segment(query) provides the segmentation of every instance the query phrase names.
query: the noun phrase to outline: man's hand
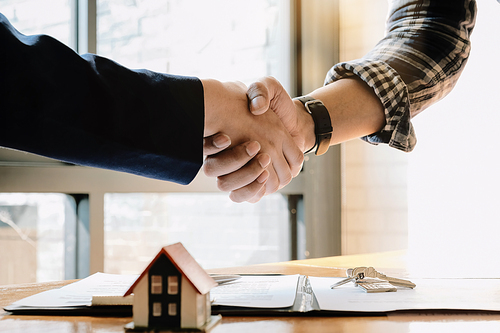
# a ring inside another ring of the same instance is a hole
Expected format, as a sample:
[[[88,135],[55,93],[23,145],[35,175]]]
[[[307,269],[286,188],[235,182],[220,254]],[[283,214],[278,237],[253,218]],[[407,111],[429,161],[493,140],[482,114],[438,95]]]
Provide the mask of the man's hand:
[[[336,144],[367,135],[380,131],[385,125],[385,113],[383,105],[372,89],[357,77],[343,79],[319,88],[307,95],[321,100],[329,111],[332,125],[335,129],[330,144]],[[248,90],[249,108],[251,112],[259,117],[263,114],[276,113],[302,152],[309,150],[315,144],[314,123],[312,118],[307,112],[300,101],[292,100],[285,90],[277,80],[271,77],[266,77],[251,85]],[[223,167],[212,174],[219,177],[219,186],[223,188],[227,179],[231,176],[233,180],[233,186],[243,188],[245,184],[236,184],[233,179],[241,179],[236,177],[244,169],[238,169],[236,161],[240,161],[242,168],[244,159],[235,153],[233,157],[232,173]],[[217,154],[206,158],[206,163],[222,163],[223,161]],[[246,196],[250,196],[252,191],[247,191]],[[223,156],[227,160],[230,156]],[[272,193],[266,190],[266,194]],[[265,112],[271,110],[275,112]]]
[[[259,201],[266,193],[266,188],[265,186],[270,174],[267,168],[271,161],[269,154],[263,153],[257,154],[261,148],[260,144],[256,141],[249,141],[225,150],[213,147],[212,137],[207,137],[204,143],[204,154],[210,153],[214,154],[220,151],[217,155],[209,155],[205,160],[203,168],[206,175],[212,177],[217,177],[217,182],[219,189],[229,192],[231,200],[238,202],[248,201],[253,203]]]
[[[307,112],[301,102],[292,100],[282,85],[273,77],[264,77],[249,86],[247,93],[249,101],[249,107],[251,112],[256,115],[260,115],[269,110],[274,111],[278,116],[295,141],[297,145],[303,153],[315,145],[314,124],[312,118]]]
[[[218,178],[218,188],[231,192],[230,197],[235,201],[242,201],[257,202],[263,195],[274,193],[277,189],[276,187],[266,186],[265,190],[257,184],[266,180],[268,175],[264,173],[265,168],[262,163],[257,164],[255,159],[263,159],[260,154],[255,158],[246,152],[243,146],[250,143],[246,142],[239,146],[234,147],[220,154],[216,154],[230,145],[230,139],[227,135],[220,133],[210,137],[206,137],[204,144],[204,155],[210,155],[205,158],[204,169],[206,175]],[[307,113],[300,102],[294,102],[279,82],[270,76],[250,85],[247,91],[249,109],[255,115],[259,116],[269,110],[273,110],[280,119],[293,138],[302,153],[314,145],[314,125],[311,118]],[[300,168],[296,168],[292,172],[293,178],[299,174]],[[217,142],[225,141],[226,145],[223,149]],[[249,184],[249,179],[255,180]],[[305,134],[313,134],[308,136]]]
[[[221,190],[230,191],[231,200],[256,202],[265,194],[273,193],[290,182],[293,176],[297,175],[301,168],[303,161],[302,151],[297,147],[292,138],[277,115],[270,111],[257,117],[248,112],[248,103],[245,86],[237,83],[223,83],[213,80],[202,80],[205,92],[205,138],[218,133],[223,133],[230,138],[230,149],[208,157],[205,162],[204,171],[208,176],[218,176],[218,185]],[[228,144],[227,137],[219,135],[205,140],[205,152],[214,152]],[[261,185],[265,182],[265,188]]]

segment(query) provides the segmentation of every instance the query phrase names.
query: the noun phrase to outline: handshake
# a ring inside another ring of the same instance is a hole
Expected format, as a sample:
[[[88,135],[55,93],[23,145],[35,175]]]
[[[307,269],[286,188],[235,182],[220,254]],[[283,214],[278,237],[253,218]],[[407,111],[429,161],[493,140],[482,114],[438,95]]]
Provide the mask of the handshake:
[[[304,153],[313,147],[316,141],[314,120],[300,101],[292,100],[280,83],[272,77],[266,77],[248,87],[241,83],[235,82],[224,83],[214,80],[203,80],[205,109],[204,150],[205,159],[203,167],[206,176],[217,177],[217,184],[219,189],[230,193],[231,200],[238,202],[248,201],[253,203],[258,201],[265,195],[273,193],[287,185],[300,172],[304,159]]]

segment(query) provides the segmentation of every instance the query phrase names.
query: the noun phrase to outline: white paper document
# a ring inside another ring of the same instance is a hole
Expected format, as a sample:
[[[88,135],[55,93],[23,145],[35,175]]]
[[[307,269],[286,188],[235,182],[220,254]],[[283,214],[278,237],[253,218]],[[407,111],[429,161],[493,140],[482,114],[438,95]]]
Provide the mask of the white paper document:
[[[327,277],[308,277],[301,275],[263,275],[261,276],[243,276],[236,281],[213,288],[211,294],[214,312],[237,314],[238,310],[242,314],[262,311],[276,313],[282,312],[297,313],[315,311],[347,312],[358,313],[374,312],[381,313],[400,310],[473,310],[500,311],[500,279],[411,279],[416,285],[415,289],[398,288],[397,292],[367,293],[350,282],[332,290],[330,286],[343,278]],[[97,303],[92,302],[92,297],[99,296],[112,299],[122,296],[136,279],[138,275],[121,275],[97,273],[87,278],[61,288],[44,292],[22,299],[5,308],[6,310],[21,313],[36,310],[49,311],[77,311],[83,308],[104,311],[103,307],[96,307]],[[128,305],[131,314],[130,304],[110,304],[105,305]]]
[[[225,284],[217,287],[211,290],[211,297],[213,305],[236,306],[240,306],[256,308],[278,308],[289,307],[293,305],[295,299],[299,275],[292,275],[280,276],[244,276],[232,283]]]
[[[367,293],[356,287],[351,282],[331,290],[330,286],[334,283],[341,280],[341,278],[331,278],[309,277],[309,280],[321,310],[338,311],[373,312],[385,312],[399,310],[416,310],[437,309],[460,310],[477,310],[500,311],[500,279],[410,279],[416,284],[416,288],[412,289],[398,288],[398,292],[372,293]]]
[[[20,300],[7,307],[24,308],[58,308],[71,307],[92,306],[92,296],[123,296],[133,282],[137,279],[138,275],[121,275],[100,273],[96,273],[86,278],[58,289],[55,289],[39,293]]]

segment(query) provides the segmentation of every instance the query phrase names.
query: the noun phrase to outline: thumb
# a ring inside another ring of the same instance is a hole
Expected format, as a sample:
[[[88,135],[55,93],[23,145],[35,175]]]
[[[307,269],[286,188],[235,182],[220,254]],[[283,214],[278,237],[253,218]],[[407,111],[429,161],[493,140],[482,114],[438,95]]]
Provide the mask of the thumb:
[[[270,101],[269,98],[269,92],[266,85],[262,82],[258,81],[253,83],[248,87],[247,94],[249,102],[249,108],[253,115],[259,115],[265,113],[269,108]]]

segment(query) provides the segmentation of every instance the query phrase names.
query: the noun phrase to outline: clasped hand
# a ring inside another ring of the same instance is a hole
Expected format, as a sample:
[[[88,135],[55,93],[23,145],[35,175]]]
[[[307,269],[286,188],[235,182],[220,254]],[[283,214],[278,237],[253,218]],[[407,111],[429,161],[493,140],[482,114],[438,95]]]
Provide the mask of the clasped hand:
[[[275,192],[289,183],[301,170],[304,158],[303,153],[311,145],[304,137],[305,125],[311,126],[309,116],[304,112],[300,112],[283,87],[274,78],[268,77],[253,84],[247,89],[244,84],[236,82],[222,83],[215,80],[202,80],[205,94],[205,110],[204,155],[207,155],[203,168],[206,176],[217,177],[217,185],[220,190],[230,192],[230,199],[236,202],[257,202],[264,196]],[[275,112],[265,112],[270,110]]]

